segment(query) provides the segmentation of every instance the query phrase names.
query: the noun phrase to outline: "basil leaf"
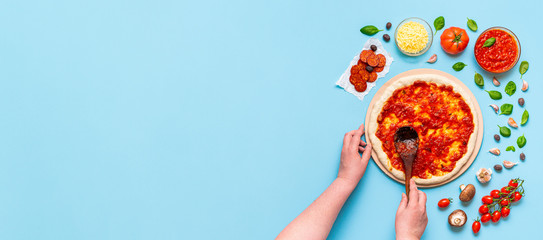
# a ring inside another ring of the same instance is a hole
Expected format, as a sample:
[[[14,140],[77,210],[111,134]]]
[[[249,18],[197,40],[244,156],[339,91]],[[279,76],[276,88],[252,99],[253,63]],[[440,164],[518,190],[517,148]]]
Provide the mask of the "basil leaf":
[[[379,32],[382,31],[383,31],[372,25],[367,25],[360,29],[360,32],[366,35],[370,35],[368,36],[374,35]]]
[[[522,78],[522,74],[523,76],[527,71],[529,67],[529,63],[526,61],[522,61],[519,68],[519,71],[521,75],[521,79]]]
[[[474,80],[477,86],[478,85],[479,87],[483,87],[484,85],[484,80],[481,74],[480,74],[476,72],[474,76]]]
[[[508,127],[504,126],[502,127],[498,125],[498,126],[500,129],[500,134],[504,137],[509,137],[511,135],[511,131]]]
[[[434,21],[434,26],[436,30],[436,32],[440,30],[444,27],[445,23],[444,17],[442,16],[437,17]]]
[[[511,104],[506,104],[508,103],[504,104],[503,104],[500,109],[501,113],[498,115],[509,115],[511,114],[513,110],[513,105]]]
[[[477,24],[474,20],[467,18],[468,19],[467,24],[468,28],[473,31],[474,31],[474,32],[478,30],[478,28]]]
[[[516,150],[514,146],[508,146],[506,149],[506,151],[511,151],[515,152]]]
[[[484,42],[483,47],[490,47],[495,43],[496,39],[493,37],[492,37],[488,39]]]
[[[466,66],[468,66],[462,62],[458,62],[456,63],[451,67],[456,71],[460,71]]]
[[[489,95],[491,99],[496,100],[498,100],[502,98],[502,94],[499,92],[494,90],[490,91],[487,91],[485,90]]]
[[[527,110],[525,110],[522,115],[521,124],[521,125],[525,125],[527,122],[529,118],[529,114]]]
[[[525,136],[524,138],[524,133],[522,136],[518,137],[517,142],[517,146],[518,144],[519,148],[521,148],[525,146],[527,141],[526,140]]]
[[[515,93],[516,89],[516,85],[513,81],[509,81],[505,88],[505,93],[506,93],[510,96],[511,96]]]

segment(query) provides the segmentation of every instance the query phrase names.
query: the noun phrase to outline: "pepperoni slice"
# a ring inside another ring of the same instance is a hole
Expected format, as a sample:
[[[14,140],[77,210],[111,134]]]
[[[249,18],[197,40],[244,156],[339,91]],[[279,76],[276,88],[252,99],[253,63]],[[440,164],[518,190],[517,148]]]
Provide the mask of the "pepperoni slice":
[[[360,92],[364,92],[367,88],[367,83],[363,81],[355,84],[354,83],[355,89],[356,91]]]
[[[377,79],[377,72],[374,71],[370,73],[369,76],[369,80],[366,82],[375,82]]]
[[[360,72],[361,80],[365,82],[367,82],[370,78],[370,73],[364,70],[361,70]]]
[[[351,74],[358,73],[361,69],[362,68],[358,65],[353,65],[355,66],[351,66],[351,71],[350,69]]]
[[[378,66],[376,67],[384,67],[386,64],[386,57],[382,54],[378,54],[377,56],[378,62]]]
[[[384,69],[384,67],[376,67],[372,70],[375,72],[382,72]]]
[[[360,61],[365,62],[363,63],[367,62],[367,58],[372,54],[374,53],[370,50],[363,50],[360,55]]]
[[[378,56],[373,55],[375,56],[369,56],[367,59],[368,66],[369,65],[373,67],[377,67],[379,63],[379,61],[377,57]]]
[[[359,82],[363,82],[362,77],[360,74],[353,74],[355,75],[351,75],[349,78],[349,79],[351,83],[352,84],[354,85]]]

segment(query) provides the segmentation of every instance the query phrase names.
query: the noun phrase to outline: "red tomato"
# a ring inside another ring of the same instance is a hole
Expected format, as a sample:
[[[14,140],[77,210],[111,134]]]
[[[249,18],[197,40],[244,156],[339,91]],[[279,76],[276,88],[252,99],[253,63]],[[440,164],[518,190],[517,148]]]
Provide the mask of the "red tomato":
[[[479,220],[478,219],[474,221],[472,225],[472,229],[474,233],[478,233],[481,227],[481,224]]]
[[[467,46],[469,42],[469,38],[467,33],[464,29],[456,27],[451,27],[445,30],[444,30],[441,36],[441,46],[444,51],[450,54],[457,54],[463,51]]]
[[[490,196],[492,196],[494,198],[500,198],[500,191],[498,190],[493,190],[490,192]]]
[[[501,216],[501,215],[500,211],[496,211],[492,213],[492,222],[498,222]]]
[[[491,220],[491,214],[489,213],[485,213],[487,214],[483,214],[481,218],[481,222],[485,223]]]
[[[479,209],[479,213],[482,215],[488,213],[489,211],[489,209],[487,205],[485,204],[483,205],[481,205]]]
[[[441,199],[438,203],[438,207],[443,208],[447,207],[452,202],[452,198],[443,198],[445,199]]]
[[[490,196],[485,196],[482,198],[482,202],[485,204],[492,204],[493,202],[493,198]]]
[[[501,193],[506,195],[510,193],[510,190],[508,190],[508,187],[502,187],[501,189]]]
[[[505,207],[501,209],[501,216],[503,217],[507,217],[510,213],[510,209],[506,207]]]
[[[520,192],[516,192],[511,196],[513,196],[513,200],[514,202],[518,201],[522,198],[522,194],[518,193]]]
[[[511,179],[513,180],[510,180],[508,186],[515,188],[518,187],[518,183],[515,179]]]
[[[509,200],[504,198],[504,199],[501,200],[500,203],[501,206],[506,206],[510,204]]]

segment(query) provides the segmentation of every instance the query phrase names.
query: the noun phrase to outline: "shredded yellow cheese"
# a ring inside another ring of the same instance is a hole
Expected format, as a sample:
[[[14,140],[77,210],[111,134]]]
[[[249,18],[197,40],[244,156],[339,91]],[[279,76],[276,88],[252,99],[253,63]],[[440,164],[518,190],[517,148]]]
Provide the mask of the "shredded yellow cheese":
[[[397,36],[397,41],[399,48],[406,52],[411,53],[416,53],[422,51],[426,46],[428,42],[428,33],[422,24],[412,21],[410,21],[400,26]]]

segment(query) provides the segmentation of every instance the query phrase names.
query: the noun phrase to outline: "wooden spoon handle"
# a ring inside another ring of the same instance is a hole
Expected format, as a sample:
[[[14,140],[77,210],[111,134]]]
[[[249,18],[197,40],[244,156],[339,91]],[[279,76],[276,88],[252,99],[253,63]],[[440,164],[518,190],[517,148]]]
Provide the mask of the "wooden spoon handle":
[[[406,166],[405,171],[405,181],[406,193],[409,200],[410,188],[410,180],[412,176],[412,166]]]

